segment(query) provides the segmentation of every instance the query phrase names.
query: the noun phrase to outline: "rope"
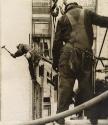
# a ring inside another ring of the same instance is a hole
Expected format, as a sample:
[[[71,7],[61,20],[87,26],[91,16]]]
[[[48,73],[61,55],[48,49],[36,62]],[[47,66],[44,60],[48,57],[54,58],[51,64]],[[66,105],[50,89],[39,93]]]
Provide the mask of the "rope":
[[[54,32],[56,28],[56,19],[59,13],[59,7],[58,9],[57,4],[58,0],[53,0],[53,6],[52,6],[50,11],[53,18]]]
[[[105,41],[108,30],[108,27],[105,32],[105,33],[102,44],[100,50],[98,57],[98,59],[101,55],[102,51]],[[95,70],[98,64],[98,60],[97,60],[95,68]]]
[[[107,91],[96,97],[80,105],[76,107],[72,110],[68,110],[57,114],[55,116],[51,116],[35,120],[31,121],[23,122],[1,122],[0,124],[4,125],[8,125],[6,124],[11,125],[46,125],[44,124],[49,123],[55,121],[59,119],[64,118],[77,113],[78,112],[79,112],[96,104],[105,99],[108,98],[108,89]]]

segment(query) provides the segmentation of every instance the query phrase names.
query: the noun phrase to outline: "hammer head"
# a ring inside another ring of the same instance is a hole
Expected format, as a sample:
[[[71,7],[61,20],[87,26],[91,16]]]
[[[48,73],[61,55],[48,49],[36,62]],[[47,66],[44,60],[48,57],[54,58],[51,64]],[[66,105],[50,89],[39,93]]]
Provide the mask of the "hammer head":
[[[1,48],[5,48],[5,45],[1,47]]]

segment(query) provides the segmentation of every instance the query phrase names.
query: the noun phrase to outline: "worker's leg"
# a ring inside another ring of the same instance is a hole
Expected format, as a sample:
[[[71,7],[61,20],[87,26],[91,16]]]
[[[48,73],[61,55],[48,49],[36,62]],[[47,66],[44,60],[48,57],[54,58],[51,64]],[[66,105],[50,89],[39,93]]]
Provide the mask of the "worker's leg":
[[[74,97],[73,91],[73,87],[75,82],[76,75],[75,77],[75,66],[73,62],[75,61],[75,54],[74,49],[67,45],[66,45],[63,50],[65,51],[61,54],[59,64],[59,68],[60,78],[59,76],[60,81],[58,91],[58,95],[59,97],[58,102],[57,113],[62,112],[68,109],[70,104],[72,103],[72,97]],[[59,121],[58,119],[58,123],[64,123],[64,119],[60,119]]]
[[[29,65],[29,69],[30,75],[32,80],[36,80],[36,77],[34,72],[35,70],[34,69],[33,62],[30,60],[28,60]]]
[[[89,100],[89,99],[93,98],[93,91],[92,78],[92,74],[91,70],[87,70],[83,71],[80,75],[79,80],[79,82],[80,95],[81,103],[82,103]],[[92,108],[88,108],[90,109],[85,110],[85,115],[89,118],[93,117],[92,116]]]
[[[73,93],[73,88],[75,80],[75,79],[76,78],[72,77],[72,73],[70,69],[69,65],[64,64],[60,66],[60,81],[58,95],[59,93],[58,105],[57,109],[57,113],[62,112],[66,110],[68,110],[70,103],[71,105],[72,100],[72,96],[74,96]],[[64,119],[61,119],[57,121],[58,123],[63,124],[64,123]]]

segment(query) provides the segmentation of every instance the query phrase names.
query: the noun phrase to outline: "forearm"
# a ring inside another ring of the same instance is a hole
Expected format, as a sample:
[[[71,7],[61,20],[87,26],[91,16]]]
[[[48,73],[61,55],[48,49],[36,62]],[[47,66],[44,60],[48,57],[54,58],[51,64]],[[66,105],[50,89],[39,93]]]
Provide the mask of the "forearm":
[[[24,53],[22,51],[18,51],[16,52],[14,53],[16,54],[13,54],[15,58],[18,57],[22,56]]]
[[[92,16],[92,23],[95,25],[102,27],[108,27],[108,17],[99,15],[95,13],[92,12],[91,14]]]
[[[53,67],[54,69],[58,68],[59,61],[60,57],[60,53],[61,53],[62,46],[60,41],[53,41],[55,42],[53,46],[53,52],[52,50],[53,58]]]

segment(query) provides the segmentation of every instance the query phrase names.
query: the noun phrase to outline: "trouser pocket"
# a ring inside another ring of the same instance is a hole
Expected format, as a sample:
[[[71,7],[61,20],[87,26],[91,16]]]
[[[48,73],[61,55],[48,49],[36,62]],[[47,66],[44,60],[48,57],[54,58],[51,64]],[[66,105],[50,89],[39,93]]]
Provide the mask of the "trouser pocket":
[[[86,53],[82,53],[82,69],[86,70],[90,70],[92,68],[93,60],[92,56],[91,56]]]

